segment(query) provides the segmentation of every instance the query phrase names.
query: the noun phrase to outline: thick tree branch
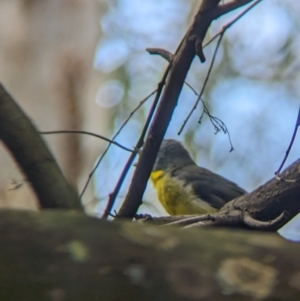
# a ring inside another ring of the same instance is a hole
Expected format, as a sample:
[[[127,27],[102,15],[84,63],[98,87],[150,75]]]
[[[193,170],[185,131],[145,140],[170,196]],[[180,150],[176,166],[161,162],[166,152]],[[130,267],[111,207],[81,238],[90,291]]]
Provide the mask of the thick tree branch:
[[[181,216],[152,218],[148,217],[143,221],[149,223],[174,225],[186,227],[201,227],[205,226],[220,227],[234,227],[265,231],[276,231],[300,212],[300,158],[287,168],[282,174],[286,181],[279,180],[275,177],[270,181],[255,190],[251,193],[243,195],[238,198],[231,201],[224,206],[218,213],[206,215],[194,216]],[[293,179],[296,181],[288,181],[288,179]]]
[[[248,301],[259,300],[296,301],[300,300],[300,284],[299,279],[300,263],[299,259],[300,245],[286,241],[275,234],[265,234],[240,231],[208,229],[195,231],[189,230],[184,231],[170,228],[159,228],[147,225],[138,225],[134,223],[111,223],[86,216],[82,213],[52,212],[31,213],[27,212],[4,211],[0,213],[0,242],[1,254],[0,277],[0,300],[18,300],[27,301],[38,300],[91,301],[136,300],[154,301],[167,300]]]
[[[0,83],[0,138],[8,149],[29,181],[39,201],[41,208],[56,208],[81,209],[79,198],[76,192],[67,182],[44,142],[29,119],[22,111],[20,107],[14,102],[13,98],[9,95]]]

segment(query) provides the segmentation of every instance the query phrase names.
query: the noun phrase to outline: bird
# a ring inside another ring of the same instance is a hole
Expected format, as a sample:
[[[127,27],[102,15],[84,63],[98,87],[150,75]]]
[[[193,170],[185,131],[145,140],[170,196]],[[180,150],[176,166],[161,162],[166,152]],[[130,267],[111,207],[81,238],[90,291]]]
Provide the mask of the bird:
[[[150,176],[152,182],[157,192],[158,199],[169,215],[191,215],[215,213],[229,201],[246,193],[246,191],[234,183],[219,175],[197,165],[183,145],[178,141],[170,139],[162,140],[161,146],[157,155],[155,163]]]

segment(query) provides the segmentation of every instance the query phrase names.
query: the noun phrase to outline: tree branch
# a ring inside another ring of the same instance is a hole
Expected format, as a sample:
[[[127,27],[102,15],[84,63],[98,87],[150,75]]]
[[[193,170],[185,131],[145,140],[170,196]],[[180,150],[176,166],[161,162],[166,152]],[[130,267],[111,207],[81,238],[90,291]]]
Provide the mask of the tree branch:
[[[264,185],[258,188],[251,193],[243,195],[231,201],[223,206],[220,211],[214,214],[201,215],[197,216],[181,216],[150,218],[145,219],[144,222],[158,224],[174,225],[188,228],[193,227],[201,227],[205,226],[218,227],[229,227],[267,231],[276,231],[300,212],[300,158],[287,168],[281,175],[286,179],[292,178],[295,181],[283,181],[279,180],[275,177]]]
[[[82,209],[78,196],[74,189],[68,184],[51,153],[31,122],[18,105],[14,102],[13,98],[9,95],[0,83],[0,138],[12,155],[29,181],[39,201],[41,208]]]
[[[186,35],[178,50],[175,54],[171,65],[168,79],[162,96],[151,126],[144,146],[139,158],[135,172],[127,195],[118,215],[122,217],[133,218],[142,201],[142,197],[158,151],[162,140],[172,116],[174,110],[188,71],[196,53],[195,44],[195,38],[198,37],[203,40],[207,30],[212,20],[212,14],[208,9],[216,7],[220,0],[215,1],[204,0],[200,7],[193,24]]]
[[[138,162],[128,193],[118,214],[120,217],[133,218],[142,201],[142,197],[144,192],[159,148],[175,109],[186,76],[192,62],[196,54],[196,49],[198,55],[200,54],[200,59],[204,59],[198,51],[202,47],[202,42],[211,23],[216,16],[215,13],[216,8],[221,0],[202,0],[199,10],[195,17],[194,21],[177,50],[174,56],[171,64],[169,76],[162,96],[149,131],[145,144],[139,158]]]
[[[277,229],[281,227],[286,221],[288,217],[288,213],[287,215],[286,212],[283,212],[277,217],[272,220],[267,221],[260,221],[253,218],[250,213],[246,212],[245,212],[243,217],[243,221],[245,225],[252,229],[265,230],[263,229],[268,230]]]

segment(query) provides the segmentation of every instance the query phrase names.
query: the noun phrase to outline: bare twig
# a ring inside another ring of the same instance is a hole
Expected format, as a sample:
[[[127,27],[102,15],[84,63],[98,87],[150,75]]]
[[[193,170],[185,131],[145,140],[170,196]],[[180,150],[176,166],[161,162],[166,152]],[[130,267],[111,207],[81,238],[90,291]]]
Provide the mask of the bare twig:
[[[285,179],[281,177],[280,177],[276,174],[275,173],[275,178],[279,181],[281,181],[289,183],[294,183],[298,180],[296,179]]]
[[[178,133],[178,135],[180,135],[192,114],[198,105],[199,101],[200,101],[205,89],[207,83],[211,73],[219,47],[224,34],[223,32],[220,36],[214,52],[210,66],[205,79],[200,93],[193,107],[187,117],[184,121]]]
[[[180,226],[186,228],[205,227],[209,226],[214,227],[236,227],[245,228],[253,230],[266,231],[274,231],[281,227],[287,221],[288,215],[285,211],[275,218],[271,220],[267,221],[261,221],[254,218],[252,216],[249,212],[240,210],[233,210],[229,212],[224,212],[220,211],[219,213],[202,215],[189,217],[183,217],[182,219],[164,224],[163,226]]]
[[[215,11],[215,18],[218,18],[223,15],[249,3],[253,0],[233,0],[233,1],[222,4],[219,5]],[[256,2],[251,5],[247,8],[247,11],[257,4],[263,0],[257,0]]]
[[[201,120],[203,116],[204,113],[208,116],[216,131],[217,132],[221,130],[226,134],[228,135],[229,142],[231,147],[230,152],[234,150],[230,136],[230,134],[224,122],[218,118],[210,114],[210,113],[203,99],[197,92],[189,83],[185,81],[184,83],[191,89],[196,96],[199,96],[198,101],[200,99],[203,105],[203,111],[199,119],[199,123],[201,123]],[[148,53],[159,55],[166,59],[167,61],[171,62],[174,56],[174,55],[169,52],[166,50],[158,48],[150,48],[146,50],[150,52]]]
[[[272,220],[265,222],[267,221],[260,221],[256,219],[255,220],[249,212],[245,212],[243,215],[243,223],[251,229],[267,231],[267,230],[271,230],[275,229],[275,230],[279,228],[285,223],[288,216],[286,212],[284,210],[279,216]]]
[[[180,135],[186,124],[193,112],[196,108],[203,94],[213,66],[216,54],[220,45],[220,43],[227,29],[229,28],[243,16],[255,6],[263,0],[258,0],[251,5],[235,18],[230,22],[223,26],[222,30],[212,37],[208,42],[203,45],[203,48],[207,46],[214,40],[219,36],[219,39],[215,49],[212,61],[203,85],[202,89],[198,98],[196,101],[194,106],[185,120],[183,124],[178,133]],[[234,1],[220,5],[217,8],[215,12],[216,14],[216,18],[234,9],[242,6],[252,1],[253,0],[243,0],[241,1]],[[226,128],[223,133],[228,133],[228,136],[231,146],[230,152],[233,148],[232,143],[230,138],[230,134],[227,132]],[[210,118],[216,129],[219,129],[215,125],[212,119]],[[202,115],[199,119],[201,120]],[[223,127],[219,125],[221,128]]]
[[[213,221],[215,220],[214,215],[208,214],[203,214],[205,215],[201,215],[195,216],[182,218],[181,220],[176,221],[168,223],[167,223],[163,226],[180,226],[184,227],[193,224],[206,221]]]
[[[51,134],[83,134],[88,135],[101,139],[117,146],[124,150],[133,153],[131,152],[136,152],[136,151],[126,147],[119,143],[115,141],[105,137],[101,135],[86,131],[76,130],[59,130],[57,131],[40,131],[39,133],[44,135]]]
[[[174,225],[179,226],[183,226],[184,228],[207,227],[225,227],[244,228],[259,231],[276,231],[286,223],[290,217],[285,211],[275,218],[271,220],[267,221],[263,221],[255,219],[248,211],[244,210],[233,210],[229,212],[221,212],[210,215],[211,214],[202,215],[192,218],[188,219],[184,219],[173,223],[166,224],[166,226],[170,226]]]
[[[186,219],[190,219],[194,217],[199,217],[199,215],[182,215],[154,217],[148,214],[135,214],[135,216],[134,217],[137,222],[148,223],[161,226],[167,224],[168,224]]]
[[[207,46],[218,37],[222,34],[224,34],[227,29],[228,29],[235,23],[240,19],[249,11],[255,6],[263,0],[258,0],[256,1],[250,5],[240,14],[231,21],[223,26],[221,30],[216,34],[207,42],[203,45],[203,49],[204,48]],[[248,2],[250,2],[249,0]],[[228,2],[227,4],[229,4]]]
[[[276,177],[278,180],[282,180],[279,176],[279,174],[288,156],[294,142],[295,136],[296,138],[297,131],[300,125],[300,106],[299,108],[298,114],[297,118],[294,131],[292,137],[292,138],[289,145],[284,158],[279,168],[275,173]],[[293,180],[288,180],[291,181]]]
[[[232,211],[228,213],[230,214],[215,213],[214,215],[210,215],[208,214],[203,216],[199,216],[199,221],[195,222],[196,223],[191,223],[184,227],[186,229],[192,228],[211,227],[231,227],[241,227],[241,218],[242,216],[241,211],[235,210]]]
[[[235,227],[261,231],[275,231],[285,224],[289,215],[285,212],[282,212],[280,215],[273,219],[268,221],[261,221],[254,218],[252,216],[249,212],[245,211],[238,210],[234,210],[226,213],[222,212],[211,215],[207,215],[199,216],[198,218],[182,220],[177,222],[172,223],[165,225],[181,225],[185,228],[205,227],[209,226],[214,227]]]
[[[157,90],[155,90],[148,95],[141,101],[140,102],[136,108],[131,112],[127,118],[120,127],[113,137],[112,140],[116,139],[117,137],[137,110],[153,95],[155,94]],[[80,198],[81,200],[85,192],[92,177],[102,161],[104,157],[108,151],[111,145],[111,143],[110,142],[98,160],[95,166],[89,175],[87,180],[84,186],[80,195]]]
[[[217,132],[221,130],[223,131],[223,133],[228,135],[228,137],[230,145],[230,152],[234,150],[230,135],[230,134],[225,123],[223,121],[216,117],[212,115],[211,114],[204,101],[202,97],[200,99],[202,103],[203,107],[203,110],[198,122],[199,122],[200,124],[204,114],[206,114],[209,118],[216,131]],[[193,91],[196,96],[200,96],[199,95],[195,89],[188,83],[185,80],[185,84]]]
[[[146,48],[146,52],[147,50],[150,54],[155,55],[159,55],[166,59],[169,62],[171,62],[174,56],[173,54],[168,51],[161,48]]]

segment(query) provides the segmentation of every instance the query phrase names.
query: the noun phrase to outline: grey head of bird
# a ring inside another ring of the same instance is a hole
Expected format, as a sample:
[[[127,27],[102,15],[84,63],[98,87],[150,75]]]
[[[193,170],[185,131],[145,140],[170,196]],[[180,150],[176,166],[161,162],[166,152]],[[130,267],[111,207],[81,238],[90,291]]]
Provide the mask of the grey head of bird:
[[[191,157],[188,152],[180,142],[175,140],[168,139],[163,140],[156,159],[153,169],[153,171],[162,170],[171,170],[195,164],[195,163]]]

